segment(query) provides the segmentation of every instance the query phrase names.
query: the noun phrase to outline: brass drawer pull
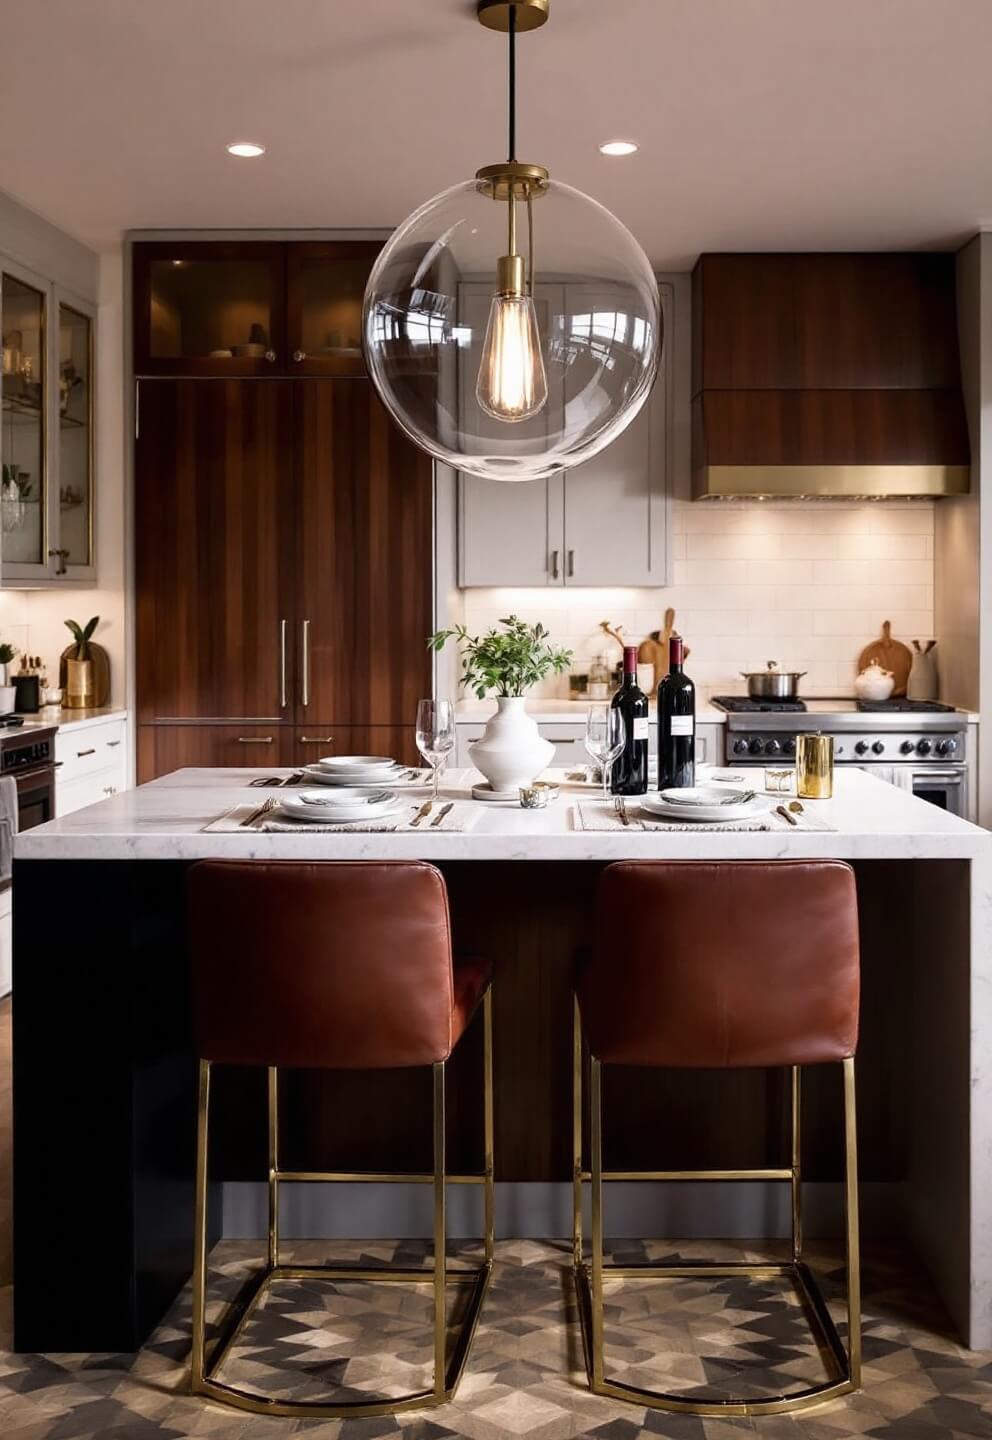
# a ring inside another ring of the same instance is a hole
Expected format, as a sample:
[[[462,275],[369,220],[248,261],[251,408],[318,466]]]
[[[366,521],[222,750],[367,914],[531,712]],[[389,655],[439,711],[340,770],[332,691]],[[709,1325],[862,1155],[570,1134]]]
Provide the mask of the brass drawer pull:
[[[245,745],[257,744],[262,745],[267,745],[273,743],[274,736],[269,735],[265,737],[238,737],[238,743]]]
[[[91,748],[76,752],[78,758],[83,758],[95,754],[96,752],[95,748]]]
[[[304,735],[299,737],[302,744],[317,744],[324,745],[333,743],[334,736],[322,737],[308,737]]]

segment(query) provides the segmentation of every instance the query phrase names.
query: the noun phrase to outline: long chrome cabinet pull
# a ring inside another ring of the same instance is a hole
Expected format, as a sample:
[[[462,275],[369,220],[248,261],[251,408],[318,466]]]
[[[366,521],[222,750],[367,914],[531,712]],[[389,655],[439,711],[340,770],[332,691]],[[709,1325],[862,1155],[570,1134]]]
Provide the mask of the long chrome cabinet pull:
[[[310,620],[306,618],[302,623],[302,666],[303,670],[302,685],[302,704],[305,708],[309,704],[310,692]]]
[[[280,623],[280,708],[285,708],[288,702],[287,691],[287,622],[284,618]]]

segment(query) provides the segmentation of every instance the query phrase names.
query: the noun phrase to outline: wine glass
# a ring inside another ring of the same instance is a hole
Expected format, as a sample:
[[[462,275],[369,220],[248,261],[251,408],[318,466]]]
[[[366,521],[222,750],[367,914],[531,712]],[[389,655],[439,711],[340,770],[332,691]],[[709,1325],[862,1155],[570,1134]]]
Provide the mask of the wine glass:
[[[604,800],[608,799],[609,774],[611,765],[623,749],[626,737],[624,717],[620,711],[609,705],[592,705],[588,711],[584,744],[587,752],[600,765],[602,772]]]
[[[447,756],[454,747],[456,738],[454,704],[448,700],[421,699],[418,703],[416,723],[416,740],[419,751],[433,772],[433,800],[437,801],[439,793],[439,777]]]

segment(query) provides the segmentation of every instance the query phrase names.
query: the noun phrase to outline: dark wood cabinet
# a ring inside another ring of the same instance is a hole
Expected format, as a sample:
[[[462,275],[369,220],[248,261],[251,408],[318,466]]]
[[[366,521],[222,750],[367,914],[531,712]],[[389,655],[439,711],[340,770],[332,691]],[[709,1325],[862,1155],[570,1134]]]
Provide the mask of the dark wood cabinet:
[[[138,773],[141,782],[182,765],[300,764],[326,753],[389,753],[415,764],[414,724],[417,700],[431,693],[431,664],[426,642],[432,626],[433,485],[431,461],[395,428],[367,379],[178,379],[139,381],[135,477],[136,666],[139,736]]]
[[[291,720],[294,690],[294,570],[295,510],[291,387],[287,381],[145,380],[139,383],[135,475],[136,660],[138,720],[205,719]]]
[[[137,376],[210,376],[219,378],[311,375],[359,378],[367,373],[361,349],[362,310],[366,281],[382,243],[375,241],[321,242],[155,242],[138,242],[134,247],[134,368]]]

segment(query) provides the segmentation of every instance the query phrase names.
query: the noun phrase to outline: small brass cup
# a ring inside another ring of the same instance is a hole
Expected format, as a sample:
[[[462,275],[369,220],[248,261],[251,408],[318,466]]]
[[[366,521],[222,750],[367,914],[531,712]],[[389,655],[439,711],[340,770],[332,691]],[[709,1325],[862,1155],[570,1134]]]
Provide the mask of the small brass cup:
[[[816,733],[798,735],[796,742],[796,793],[801,799],[827,799],[833,797],[834,743],[832,737]]]

